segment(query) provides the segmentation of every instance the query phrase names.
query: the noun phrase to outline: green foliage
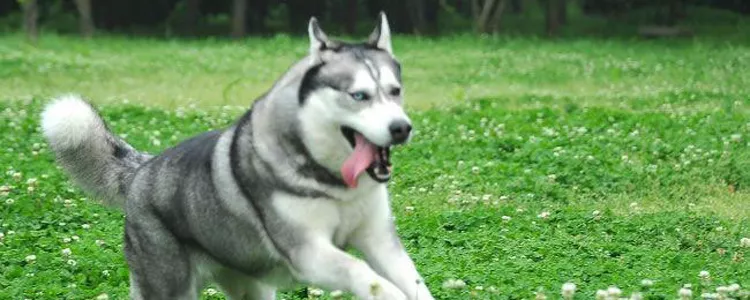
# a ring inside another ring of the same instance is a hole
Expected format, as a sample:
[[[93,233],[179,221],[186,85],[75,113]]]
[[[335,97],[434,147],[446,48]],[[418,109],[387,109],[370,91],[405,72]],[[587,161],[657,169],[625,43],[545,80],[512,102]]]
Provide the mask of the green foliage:
[[[438,299],[529,299],[541,288],[551,298],[558,298],[560,286],[569,281],[578,285],[577,299],[592,299],[596,291],[615,284],[627,294],[642,289],[646,299],[674,299],[682,284],[692,284],[695,295],[734,283],[750,288],[750,248],[742,246],[742,238],[750,238],[750,149],[749,57],[746,45],[702,40],[690,42],[635,42],[584,40],[551,42],[526,39],[475,39],[460,37],[431,40],[400,38],[393,45],[403,61],[407,100],[416,130],[413,142],[394,151],[393,205],[401,238]],[[18,38],[0,37],[0,132],[0,233],[0,299],[92,299],[105,292],[112,299],[127,298],[128,275],[122,252],[122,214],[91,202],[57,169],[38,129],[38,113],[49,95],[72,90],[93,97],[112,129],[140,149],[156,153],[194,134],[228,125],[306,48],[302,39],[282,37],[239,44],[217,41],[158,41],[104,38],[84,43],[61,37],[42,39],[38,48],[12,48]],[[285,293],[285,299],[306,299],[306,289]],[[204,299],[222,299],[221,293],[206,292]],[[655,281],[648,290],[640,285],[643,278]],[[711,279],[701,280],[698,273],[709,270]]]

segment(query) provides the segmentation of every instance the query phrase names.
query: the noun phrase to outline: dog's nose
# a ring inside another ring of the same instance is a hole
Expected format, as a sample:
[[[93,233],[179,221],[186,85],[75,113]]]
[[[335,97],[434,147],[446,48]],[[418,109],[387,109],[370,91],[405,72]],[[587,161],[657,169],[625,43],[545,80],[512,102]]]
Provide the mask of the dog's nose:
[[[406,121],[402,120],[392,122],[389,126],[389,130],[391,134],[392,138],[392,144],[401,144],[407,141],[409,137],[412,128],[410,123]]]

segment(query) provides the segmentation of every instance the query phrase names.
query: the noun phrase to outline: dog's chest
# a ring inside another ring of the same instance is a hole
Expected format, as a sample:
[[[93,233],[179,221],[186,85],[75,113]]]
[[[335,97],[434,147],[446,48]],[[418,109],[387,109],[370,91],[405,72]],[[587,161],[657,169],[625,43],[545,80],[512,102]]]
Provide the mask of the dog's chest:
[[[290,195],[278,195],[274,197],[275,208],[285,218],[285,222],[296,225],[295,227],[303,229],[305,233],[329,239],[336,245],[340,247],[345,246],[352,236],[358,234],[363,225],[370,223],[378,219],[388,217],[382,210],[387,209],[387,193],[376,188],[366,193],[349,193],[339,200],[297,197]]]

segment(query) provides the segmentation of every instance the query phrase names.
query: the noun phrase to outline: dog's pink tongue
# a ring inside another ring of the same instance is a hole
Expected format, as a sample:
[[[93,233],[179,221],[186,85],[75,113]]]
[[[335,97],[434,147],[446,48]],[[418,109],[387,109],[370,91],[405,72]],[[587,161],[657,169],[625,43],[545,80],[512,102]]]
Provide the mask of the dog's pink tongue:
[[[358,176],[372,164],[377,151],[377,147],[368,141],[359,133],[354,133],[355,141],[355,145],[353,153],[350,155],[341,167],[341,173],[346,184],[351,188],[356,188]]]

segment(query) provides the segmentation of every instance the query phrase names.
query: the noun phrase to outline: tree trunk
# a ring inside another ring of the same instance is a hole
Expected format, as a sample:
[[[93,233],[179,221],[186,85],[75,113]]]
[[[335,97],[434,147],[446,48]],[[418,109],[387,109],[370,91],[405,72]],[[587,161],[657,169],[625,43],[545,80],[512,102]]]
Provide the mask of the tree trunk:
[[[558,6],[558,20],[561,25],[563,25],[567,24],[568,18],[567,19],[568,9],[568,1],[566,0],[557,0],[559,5]]]
[[[93,36],[95,29],[94,21],[93,21],[91,5],[91,0],[75,0],[75,4],[79,14],[79,25],[81,36],[85,38],[90,38]]]
[[[492,32],[498,32],[500,29],[500,23],[503,14],[507,5],[508,0],[499,0],[499,1],[496,6],[490,21],[489,27]]]
[[[358,0],[347,0],[347,7],[346,24],[345,29],[348,34],[353,35],[356,33],[357,26],[358,12]]]
[[[485,33],[489,32],[489,23],[493,10],[496,0],[485,0],[478,18],[476,21],[477,31],[481,33]]]
[[[474,20],[474,22],[478,24],[478,20],[481,13],[481,6],[479,0],[471,0],[471,4],[472,20]]]
[[[39,13],[37,0],[23,0],[22,5],[24,16],[23,26],[27,36],[28,40],[32,43],[36,43],[39,34],[38,29],[38,19]]]
[[[247,0],[233,0],[232,23],[231,37],[236,38],[243,38],[246,34],[246,20],[247,4]]]
[[[414,33],[418,35],[425,33],[425,7],[423,0],[407,0],[409,16],[412,21]]]
[[[559,17],[560,15],[558,11],[560,7],[559,2],[561,0],[546,0],[546,31],[549,36],[554,36],[558,34],[560,26],[560,22]]]

